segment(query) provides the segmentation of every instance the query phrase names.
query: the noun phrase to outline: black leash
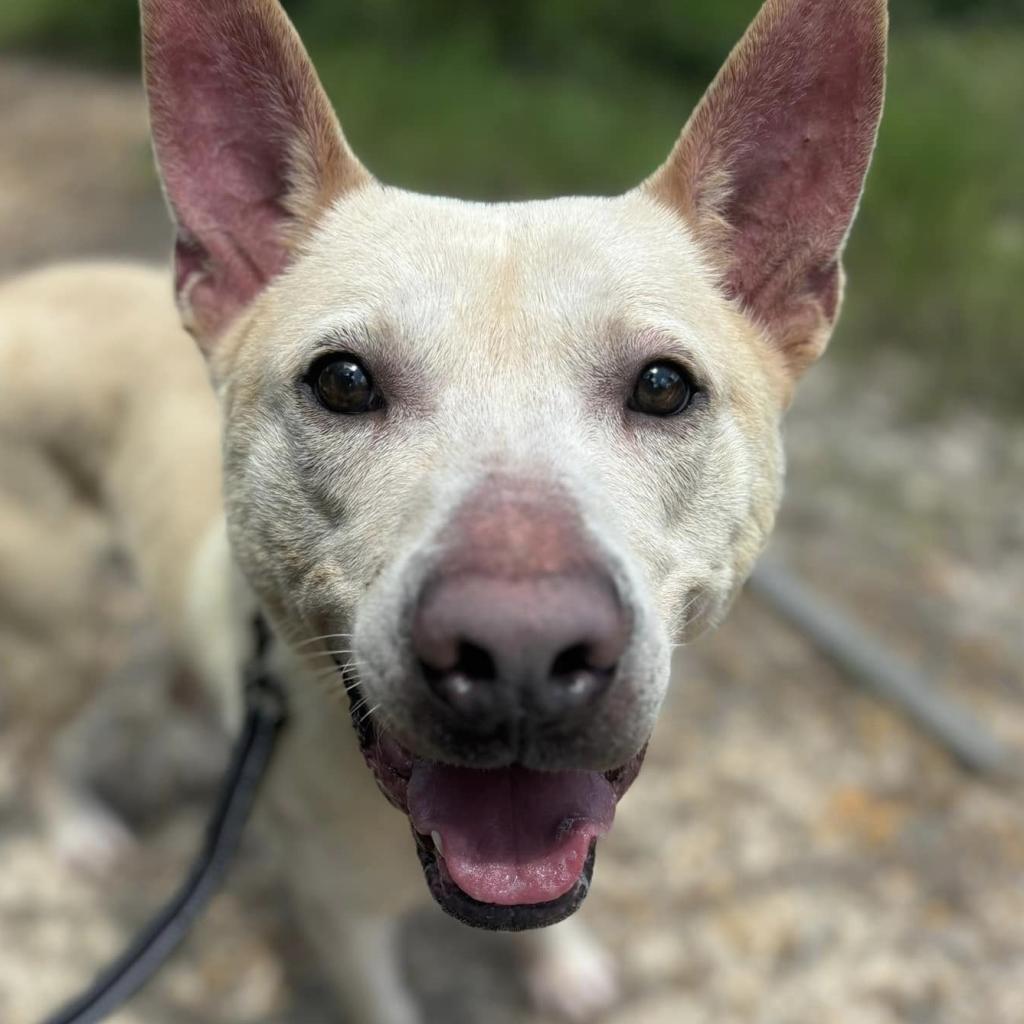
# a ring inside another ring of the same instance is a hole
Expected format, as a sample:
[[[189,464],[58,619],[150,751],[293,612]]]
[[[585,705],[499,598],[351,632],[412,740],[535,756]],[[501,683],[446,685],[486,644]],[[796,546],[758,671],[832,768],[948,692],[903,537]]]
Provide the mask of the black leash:
[[[180,944],[219,887],[235,855],[258,792],[271,761],[277,741],[287,721],[286,697],[281,683],[269,672],[266,662],[270,644],[270,631],[260,615],[254,621],[254,651],[243,675],[246,713],[216,804],[207,825],[203,843],[184,883],[118,958],[98,975],[89,988],[48,1018],[43,1024],[94,1024],[106,1019],[148,982]]]

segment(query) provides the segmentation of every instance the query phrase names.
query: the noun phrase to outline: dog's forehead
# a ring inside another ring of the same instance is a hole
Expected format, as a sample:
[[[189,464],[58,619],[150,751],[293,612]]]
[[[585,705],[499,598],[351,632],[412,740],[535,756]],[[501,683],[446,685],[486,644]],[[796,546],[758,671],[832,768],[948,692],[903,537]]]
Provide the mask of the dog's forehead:
[[[549,334],[552,324],[597,326],[630,318],[671,321],[686,333],[702,334],[724,306],[694,243],[679,217],[638,193],[614,198],[574,198],[502,204],[475,203],[373,187],[339,201],[326,215],[292,275],[289,303],[300,294],[304,316],[329,318],[334,311],[360,310],[375,318],[389,317],[406,334],[429,328],[476,336],[506,327]]]

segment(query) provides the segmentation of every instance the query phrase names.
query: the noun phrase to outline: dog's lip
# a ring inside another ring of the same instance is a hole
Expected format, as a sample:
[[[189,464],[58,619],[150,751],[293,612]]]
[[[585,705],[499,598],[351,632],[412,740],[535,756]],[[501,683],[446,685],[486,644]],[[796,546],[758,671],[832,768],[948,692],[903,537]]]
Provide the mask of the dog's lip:
[[[382,794],[395,806],[408,815],[408,785],[417,762],[430,763],[425,759],[413,754],[386,729],[377,723],[368,729],[365,722],[360,722],[358,731],[361,749],[365,760],[372,771]],[[642,767],[647,751],[646,743],[635,754],[620,766],[599,773],[609,783],[617,803],[634,782]]]
[[[569,844],[575,851],[577,869],[562,869],[558,882],[546,878],[541,885],[532,884],[524,874],[511,878],[509,885],[523,885],[522,891],[531,893],[529,902],[516,902],[515,890],[494,889],[495,902],[476,899],[455,882],[443,855],[438,855],[436,838],[427,831],[418,831],[410,807],[409,786],[418,765],[424,773],[436,770],[438,765],[413,754],[376,720],[368,722],[366,717],[352,713],[364,758],[384,796],[410,818],[419,856],[431,894],[451,916],[480,927],[507,930],[541,927],[561,920],[576,910],[588,892],[595,856],[597,837],[610,829],[615,805],[637,777],[646,752],[646,745],[620,767],[604,772],[580,773],[596,776],[611,794],[604,802],[606,810],[595,819],[563,822],[565,830],[577,832],[576,841]],[[357,683],[349,690],[354,709],[361,704]],[[479,895],[488,888],[475,889],[468,876],[465,883]],[[509,770],[524,772],[511,764]],[[465,874],[464,860],[460,865]]]

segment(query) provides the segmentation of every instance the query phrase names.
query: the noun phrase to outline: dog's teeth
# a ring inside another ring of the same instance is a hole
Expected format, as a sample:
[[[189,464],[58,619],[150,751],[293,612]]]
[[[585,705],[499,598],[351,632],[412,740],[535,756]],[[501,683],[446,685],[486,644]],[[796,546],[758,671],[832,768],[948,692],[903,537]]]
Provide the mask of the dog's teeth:
[[[444,855],[443,846],[443,842],[441,834],[436,830],[431,831],[431,836],[437,853],[442,856]]]

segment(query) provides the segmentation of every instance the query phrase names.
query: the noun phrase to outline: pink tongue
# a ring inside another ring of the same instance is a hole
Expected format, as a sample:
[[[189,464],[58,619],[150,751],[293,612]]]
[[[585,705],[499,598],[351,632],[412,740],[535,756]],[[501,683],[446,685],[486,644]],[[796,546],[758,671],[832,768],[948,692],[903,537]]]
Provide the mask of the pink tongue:
[[[573,771],[547,773],[516,767],[485,771],[416,762],[408,787],[408,809],[415,830],[426,837],[437,831],[442,839],[444,863],[453,882],[465,893],[478,901],[500,905],[521,905],[548,902],[566,894],[581,876],[592,839],[610,830],[617,802],[611,786],[600,773]]]

